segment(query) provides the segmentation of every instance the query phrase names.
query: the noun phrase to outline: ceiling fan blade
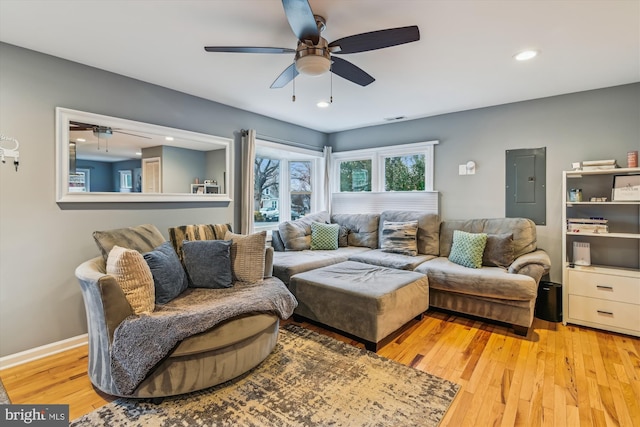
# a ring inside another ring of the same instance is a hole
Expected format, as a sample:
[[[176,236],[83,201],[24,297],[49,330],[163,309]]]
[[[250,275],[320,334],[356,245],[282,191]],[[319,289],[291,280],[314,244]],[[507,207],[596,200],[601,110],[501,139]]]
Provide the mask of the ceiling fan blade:
[[[127,135],[136,137],[148,139],[152,139],[151,137],[140,135],[130,133],[117,130],[113,130],[114,133],[118,133]]]
[[[295,49],[272,47],[247,47],[217,46],[207,46],[203,48],[208,52],[233,53],[257,53],[276,54],[291,53],[295,53]]]
[[[314,45],[318,43],[320,35],[313,12],[307,0],[282,0],[285,14],[293,32],[300,41],[311,40]]]
[[[356,53],[385,48],[420,40],[420,34],[417,26],[402,27],[381,30],[354,35],[346,37],[336,40],[329,44],[329,48],[340,48],[331,51],[332,53],[343,54]]]
[[[351,63],[343,59],[336,57],[332,57],[333,63],[330,70],[335,74],[361,86],[367,86],[376,80],[363,70]]]
[[[270,88],[274,89],[275,88],[281,88],[285,86],[296,77],[297,77],[299,73],[296,68],[294,63],[292,64],[284,70],[272,84]]]

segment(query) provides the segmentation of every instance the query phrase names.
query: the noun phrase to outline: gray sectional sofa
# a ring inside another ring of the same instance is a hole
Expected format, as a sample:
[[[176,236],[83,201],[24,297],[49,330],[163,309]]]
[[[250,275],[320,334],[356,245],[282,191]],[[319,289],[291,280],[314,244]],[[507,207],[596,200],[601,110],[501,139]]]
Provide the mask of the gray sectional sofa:
[[[535,224],[530,219],[518,218],[477,219],[461,221],[441,221],[437,215],[418,211],[385,211],[380,214],[330,214],[321,212],[293,221],[282,223],[273,234],[272,245],[274,249],[274,275],[282,280],[297,298],[299,305],[294,314],[349,332],[362,328],[344,319],[339,326],[333,325],[318,314],[332,311],[318,308],[336,305],[336,292],[327,293],[326,301],[317,302],[323,294],[316,289],[310,294],[315,301],[306,301],[300,288],[307,280],[292,280],[306,272],[317,270],[324,279],[324,285],[350,287],[349,281],[341,280],[342,285],[334,285],[330,276],[332,270],[324,267],[338,264],[346,266],[345,261],[420,273],[428,279],[428,306],[511,324],[518,335],[526,335],[532,323],[538,284],[543,275],[549,271],[550,261],[545,251],[537,248]],[[488,236],[480,268],[469,268],[449,260],[455,229],[476,235],[483,233]],[[390,222],[403,223],[417,220],[416,256],[391,252],[381,247],[386,226]],[[340,226],[338,250],[310,250],[311,222],[334,223]],[[405,323],[415,315],[405,316]],[[351,307],[359,302],[351,299]],[[351,268],[355,277],[359,272]],[[403,310],[402,305],[394,310]],[[372,286],[371,293],[377,292]],[[351,321],[361,322],[360,318]],[[316,282],[319,276],[314,274]]]

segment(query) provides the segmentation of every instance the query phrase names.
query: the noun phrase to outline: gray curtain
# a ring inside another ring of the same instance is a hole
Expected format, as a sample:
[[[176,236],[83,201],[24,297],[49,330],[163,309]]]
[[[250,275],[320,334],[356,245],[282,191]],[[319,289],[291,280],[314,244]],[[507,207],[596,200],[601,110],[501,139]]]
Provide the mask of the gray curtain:
[[[252,129],[242,132],[242,156],[241,160],[242,180],[242,188],[241,219],[240,230],[242,234],[249,234],[253,232],[254,224],[254,177],[255,147],[256,131]]]

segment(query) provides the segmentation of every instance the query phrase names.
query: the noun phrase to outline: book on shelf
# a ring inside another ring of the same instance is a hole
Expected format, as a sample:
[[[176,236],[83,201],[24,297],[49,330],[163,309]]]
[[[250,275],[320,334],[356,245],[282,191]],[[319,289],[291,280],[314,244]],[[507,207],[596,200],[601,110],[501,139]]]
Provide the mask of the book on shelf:
[[[593,234],[608,233],[608,220],[603,218],[567,218],[567,231],[575,233],[589,233]]]

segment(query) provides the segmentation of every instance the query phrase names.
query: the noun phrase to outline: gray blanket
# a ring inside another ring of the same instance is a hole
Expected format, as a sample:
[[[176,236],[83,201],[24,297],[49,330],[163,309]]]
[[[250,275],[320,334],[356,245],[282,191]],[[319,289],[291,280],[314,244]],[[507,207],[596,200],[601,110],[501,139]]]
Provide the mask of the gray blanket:
[[[173,350],[179,342],[188,337],[207,330],[222,322],[238,315],[254,312],[273,312],[283,319],[289,318],[297,305],[297,301],[280,280],[275,278],[270,278],[253,285],[236,282],[232,288],[220,289],[199,289],[189,288],[177,298],[164,305],[158,305],[150,315],[131,316],[124,320],[115,330],[111,353],[111,363],[112,377],[119,392],[125,395],[132,393],[154,366]]]

